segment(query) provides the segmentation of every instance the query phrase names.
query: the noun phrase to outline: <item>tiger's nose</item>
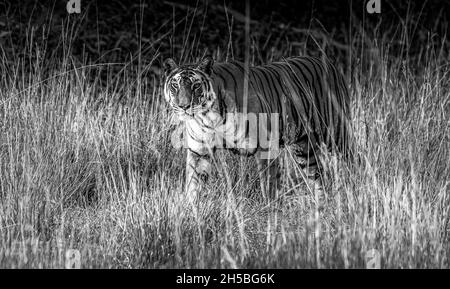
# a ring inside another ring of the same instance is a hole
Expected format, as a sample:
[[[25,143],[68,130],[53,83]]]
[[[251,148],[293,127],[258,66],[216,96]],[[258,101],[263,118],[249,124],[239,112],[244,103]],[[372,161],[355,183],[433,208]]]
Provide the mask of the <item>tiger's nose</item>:
[[[178,105],[182,108],[185,109],[188,107],[189,107],[190,103],[189,99],[187,98],[180,98]]]

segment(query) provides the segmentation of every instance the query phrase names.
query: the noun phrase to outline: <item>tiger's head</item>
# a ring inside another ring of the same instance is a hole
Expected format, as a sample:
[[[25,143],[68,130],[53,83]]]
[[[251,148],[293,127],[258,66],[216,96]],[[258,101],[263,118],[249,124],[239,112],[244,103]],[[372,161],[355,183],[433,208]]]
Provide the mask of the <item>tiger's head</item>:
[[[180,115],[193,115],[211,108],[215,100],[215,94],[212,85],[211,79],[213,60],[211,56],[206,56],[197,64],[178,66],[173,59],[169,58],[164,61],[165,76],[164,89],[164,95],[166,100],[176,113]]]

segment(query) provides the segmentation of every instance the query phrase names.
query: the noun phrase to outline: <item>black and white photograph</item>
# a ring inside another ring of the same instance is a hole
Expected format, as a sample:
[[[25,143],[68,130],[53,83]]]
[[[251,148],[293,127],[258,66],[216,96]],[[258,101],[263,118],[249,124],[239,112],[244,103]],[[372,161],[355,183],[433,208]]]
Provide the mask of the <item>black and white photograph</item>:
[[[206,287],[224,283],[281,286],[281,269],[450,269],[450,2],[445,0],[412,1],[364,0],[148,0],[0,0],[0,269],[168,269],[180,272],[164,284]],[[204,275],[192,275],[190,269],[206,269]]]

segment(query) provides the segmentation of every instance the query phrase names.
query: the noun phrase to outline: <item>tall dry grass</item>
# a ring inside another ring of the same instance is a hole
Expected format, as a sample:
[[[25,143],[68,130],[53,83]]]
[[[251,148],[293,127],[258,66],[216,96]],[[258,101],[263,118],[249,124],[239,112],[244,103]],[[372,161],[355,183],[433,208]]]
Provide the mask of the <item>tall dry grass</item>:
[[[163,268],[364,268],[366,252],[374,248],[380,253],[382,268],[449,268],[449,176],[450,155],[449,102],[450,98],[448,56],[442,47],[430,41],[427,49],[412,57],[390,57],[389,39],[374,45],[377,57],[370,67],[359,65],[355,56],[351,61],[352,70],[347,73],[351,86],[354,137],[360,162],[354,165],[343,164],[332,156],[328,159],[326,197],[323,210],[318,210],[315,197],[303,186],[286,182],[281,202],[273,202],[263,199],[257,186],[254,161],[222,152],[217,155],[217,169],[196,208],[188,204],[183,193],[185,154],[171,147],[170,112],[159,91],[159,76],[148,71],[159,57],[132,65],[116,63],[92,64],[72,58],[70,51],[70,30],[62,35],[63,53],[50,59],[42,57],[47,44],[34,42],[30,32],[26,53],[11,61],[3,54],[1,62],[0,123],[0,266],[6,268],[47,268],[64,267],[66,249],[80,249],[82,267]],[[286,153],[284,162],[288,167],[291,161]],[[403,27],[403,36],[407,37],[408,27]],[[119,73],[113,73],[112,67],[121,68]]]

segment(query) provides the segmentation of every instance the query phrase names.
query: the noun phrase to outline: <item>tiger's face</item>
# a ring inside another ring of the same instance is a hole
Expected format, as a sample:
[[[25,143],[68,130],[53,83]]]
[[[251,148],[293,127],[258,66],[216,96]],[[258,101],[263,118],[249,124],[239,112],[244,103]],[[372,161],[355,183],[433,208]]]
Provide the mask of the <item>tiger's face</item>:
[[[175,112],[181,115],[192,115],[210,108],[214,99],[214,92],[212,88],[210,77],[212,70],[213,61],[211,57],[205,57],[200,63],[192,65],[178,66],[173,59],[167,59],[164,64],[166,77],[164,85],[164,95],[166,100]]]

